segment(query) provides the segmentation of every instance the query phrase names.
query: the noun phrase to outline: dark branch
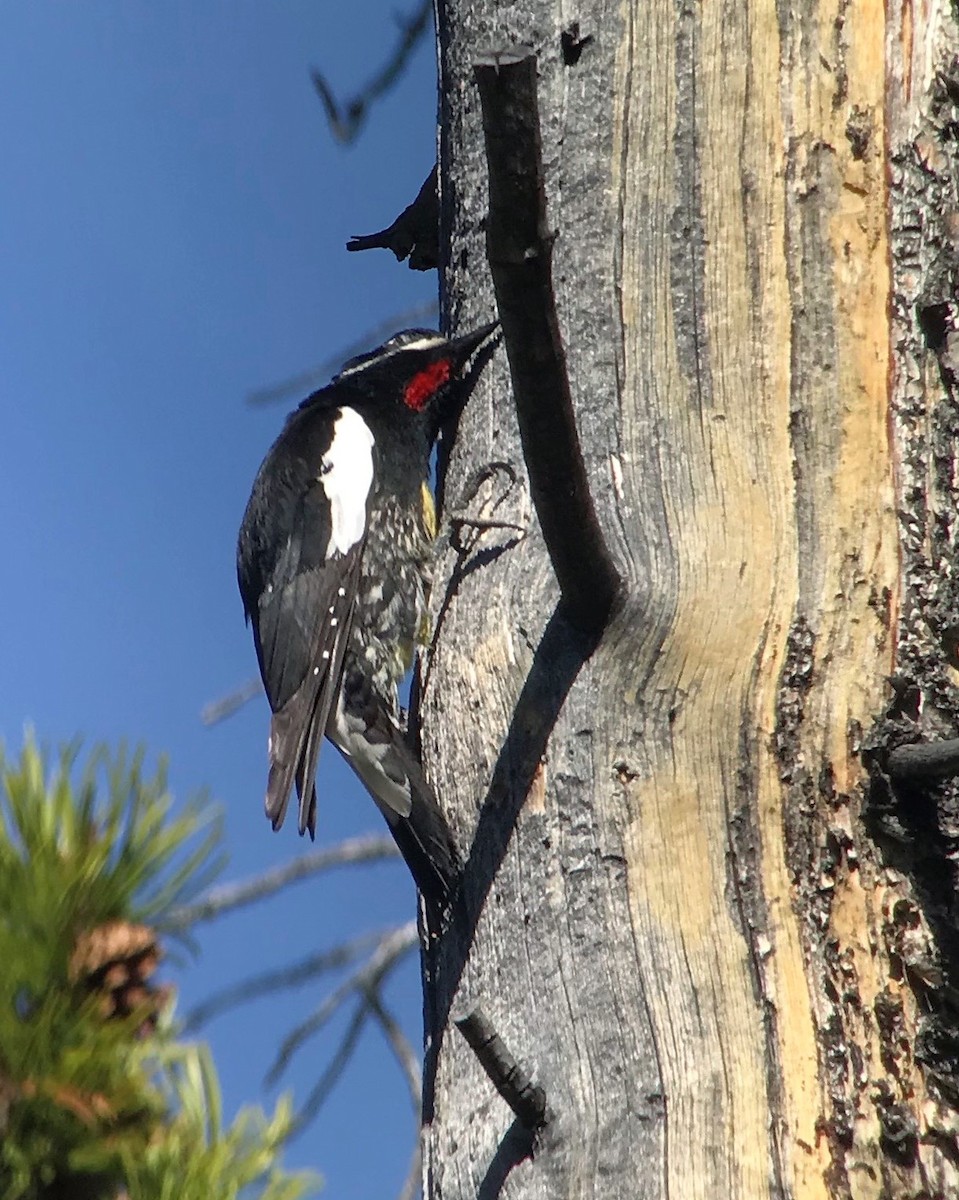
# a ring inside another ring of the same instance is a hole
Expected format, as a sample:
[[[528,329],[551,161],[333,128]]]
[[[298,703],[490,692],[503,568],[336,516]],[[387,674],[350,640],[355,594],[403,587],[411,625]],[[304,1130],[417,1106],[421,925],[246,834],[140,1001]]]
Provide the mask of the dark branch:
[[[481,1009],[475,1008],[464,1015],[454,1018],[454,1023],[463,1035],[496,1089],[525,1128],[531,1131],[539,1130],[547,1123],[549,1116],[546,1094],[521,1067]]]
[[[438,265],[438,221],[437,168],[434,167],[411,204],[385,229],[369,235],[354,236],[347,244],[347,250],[353,252],[376,248],[385,248],[391,250],[399,262],[409,257],[409,268],[415,270],[429,270]]]
[[[414,50],[426,31],[432,10],[432,0],[424,0],[410,18],[400,18],[400,36],[391,56],[373,79],[351,99],[342,104],[338,103],[324,77],[316,70],[311,72],[312,81],[322,103],[334,138],[342,144],[347,144],[355,140],[367,116],[370,105],[393,86],[406,66]]]
[[[398,851],[392,839],[386,836],[371,835],[346,840],[334,846],[305,854],[289,863],[243,882],[227,884],[213,889],[194,904],[182,906],[172,911],[164,924],[164,929],[182,929],[216,918],[233,909],[256,902],[303,878],[336,867],[377,861],[399,857]]]
[[[937,742],[902,745],[889,753],[886,766],[888,774],[892,779],[904,781],[927,780],[941,780],[959,775],[959,739],[950,739]]]
[[[523,48],[482,57],[473,67],[480,93],[489,173],[490,208],[487,229],[487,251],[508,358],[532,496],[552,563],[572,622],[591,633],[603,630],[620,598],[622,583],[595,513],[579,443],[553,292],[551,266],[553,238],[546,225],[546,202],[536,90],[536,57],[531,51]]]

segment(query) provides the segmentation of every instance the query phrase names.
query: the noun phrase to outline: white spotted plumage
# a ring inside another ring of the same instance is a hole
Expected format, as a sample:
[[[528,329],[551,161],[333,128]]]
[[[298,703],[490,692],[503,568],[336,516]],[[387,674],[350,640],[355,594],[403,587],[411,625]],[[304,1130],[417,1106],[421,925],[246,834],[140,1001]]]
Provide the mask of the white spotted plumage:
[[[340,408],[334,420],[331,444],[322,459],[320,479],[330,505],[331,531],[326,555],[329,560],[335,554],[345,554],[362,539],[366,526],[367,502],[373,479],[373,434],[361,415],[354,408]]]
[[[350,360],[329,385],[314,392],[290,416],[258,470],[237,541],[237,573],[245,614],[252,627],[258,662],[272,713],[265,811],[275,829],[281,825],[294,789],[299,799],[299,832],[315,833],[317,801],[315,783],[321,744],[326,736],[343,753],[384,814],[421,890],[434,901],[449,902],[459,881],[457,848],[400,720],[397,689],[412,660],[415,645],[425,637],[435,520],[428,485],[429,461],[449,384],[462,375],[469,357],[494,330],[491,325],[453,341],[427,330],[405,330],[371,353]]]

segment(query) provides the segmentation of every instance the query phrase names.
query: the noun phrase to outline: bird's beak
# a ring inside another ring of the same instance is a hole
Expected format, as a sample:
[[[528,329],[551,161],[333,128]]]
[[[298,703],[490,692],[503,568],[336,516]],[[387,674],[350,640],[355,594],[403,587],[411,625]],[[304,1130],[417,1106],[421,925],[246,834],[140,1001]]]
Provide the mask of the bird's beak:
[[[457,371],[461,370],[475,350],[493,333],[500,327],[498,319],[470,333],[450,341],[449,349]]]

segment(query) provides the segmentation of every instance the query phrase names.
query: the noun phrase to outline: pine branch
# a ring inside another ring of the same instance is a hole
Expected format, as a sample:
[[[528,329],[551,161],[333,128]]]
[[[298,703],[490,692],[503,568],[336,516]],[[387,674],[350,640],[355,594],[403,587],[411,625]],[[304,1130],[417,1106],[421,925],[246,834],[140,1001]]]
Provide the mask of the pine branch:
[[[243,684],[216,700],[204,705],[200,713],[200,720],[206,726],[210,727],[227,719],[233,715],[248,702],[263,692],[262,683],[258,675],[249,679]]]
[[[369,1013],[368,1005],[362,1001],[357,1007],[335,1052],[319,1080],[307,1097],[297,1114],[294,1123],[293,1136],[301,1133],[313,1120],[341,1077],[352,1056]]]
[[[418,1114],[420,1109],[422,1093],[422,1085],[419,1061],[410,1043],[403,1033],[395,1019],[383,1003],[380,987],[371,985],[363,989],[371,1015],[376,1019],[405,1078],[414,1112]]]

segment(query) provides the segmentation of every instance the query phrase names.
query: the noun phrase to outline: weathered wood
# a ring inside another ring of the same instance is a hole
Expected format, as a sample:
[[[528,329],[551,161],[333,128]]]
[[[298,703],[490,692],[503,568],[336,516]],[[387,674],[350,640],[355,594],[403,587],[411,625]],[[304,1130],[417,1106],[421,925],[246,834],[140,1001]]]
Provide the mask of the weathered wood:
[[[863,751],[892,746],[898,721],[918,721],[923,739],[956,736],[956,682],[942,658],[942,639],[959,618],[955,572],[957,398],[950,395],[950,325],[940,314],[955,290],[956,153],[957,85],[935,77],[957,32],[945,6],[887,8],[878,0],[733,0],[719,7],[678,1],[576,9],[578,54],[563,53],[564,14],[546,0],[504,8],[486,0],[441,3],[441,222],[446,314],[455,328],[487,320],[492,300],[484,254],[485,166],[472,62],[492,45],[529,44],[536,50],[556,300],[577,420],[600,522],[627,577],[627,606],[597,645],[564,623],[543,541],[533,520],[503,356],[498,354],[464,414],[447,475],[447,508],[463,508],[458,487],[485,462],[508,461],[519,477],[494,512],[530,535],[479,527],[470,549],[447,547],[434,600],[438,635],[423,674],[422,741],[429,772],[469,853],[464,911],[430,954],[425,1162],[430,1200],[502,1196],[742,1199],[959,1195],[958,1024],[947,917],[957,893],[943,854],[957,849],[955,794],[901,796],[867,775]],[[534,1156],[448,1017],[479,1003],[548,1094],[553,1118]],[[885,680],[904,669],[925,704],[898,715]],[[494,482],[467,499],[479,519],[492,516]],[[928,308],[940,362],[926,350],[915,306]]]
[[[474,62],[474,73],[481,100],[489,180],[489,213],[486,225],[488,261],[508,360],[522,450],[536,514],[570,619],[582,628],[602,633],[622,592],[622,583],[596,516],[577,431],[564,352],[557,319],[552,273],[552,234],[547,227],[545,190],[538,108],[536,55],[523,47],[511,52],[497,51]]]
[[[481,1008],[473,1008],[467,1013],[454,1017],[453,1022],[465,1038],[493,1085],[526,1130],[534,1135],[546,1125],[549,1111],[546,1094],[531,1078],[505,1044]]]
[[[909,781],[935,780],[959,775],[959,739],[954,738],[932,743],[914,743],[898,747],[889,753],[886,768],[893,779]]]

